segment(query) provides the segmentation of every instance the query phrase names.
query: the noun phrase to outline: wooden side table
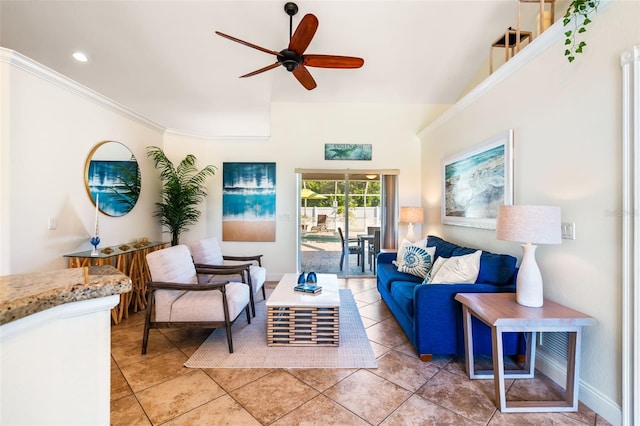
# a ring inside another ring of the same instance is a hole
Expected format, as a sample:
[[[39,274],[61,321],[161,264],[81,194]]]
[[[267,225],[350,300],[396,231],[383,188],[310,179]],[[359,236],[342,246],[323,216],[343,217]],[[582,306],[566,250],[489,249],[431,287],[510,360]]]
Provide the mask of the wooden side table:
[[[467,373],[471,379],[494,379],[496,407],[502,412],[566,412],[578,410],[578,393],[581,337],[582,327],[595,324],[595,319],[572,309],[545,299],[543,307],[537,308],[526,307],[518,304],[514,293],[458,293],[454,299],[463,304],[466,363]],[[504,378],[534,378],[536,336],[537,332],[569,332],[567,371],[564,401],[506,401]],[[492,331],[493,371],[476,372],[474,364],[473,341],[471,322],[472,315],[489,326]],[[523,332],[527,333],[526,346],[525,370],[509,371],[505,372],[502,336],[503,332]]]
[[[133,243],[125,244],[130,247],[126,250],[122,250],[123,244],[111,247],[111,253],[107,254],[102,251],[96,256],[91,256],[91,250],[63,255],[68,258],[68,267],[73,268],[97,265],[112,265],[129,277],[132,281],[132,292],[120,294],[120,303],[111,310],[113,322],[117,324],[124,318],[128,318],[128,306],[133,306],[133,312],[145,309],[146,305],[146,283],[151,280],[146,261],[146,254],[167,247],[169,243],[151,241],[145,245],[137,246]]]

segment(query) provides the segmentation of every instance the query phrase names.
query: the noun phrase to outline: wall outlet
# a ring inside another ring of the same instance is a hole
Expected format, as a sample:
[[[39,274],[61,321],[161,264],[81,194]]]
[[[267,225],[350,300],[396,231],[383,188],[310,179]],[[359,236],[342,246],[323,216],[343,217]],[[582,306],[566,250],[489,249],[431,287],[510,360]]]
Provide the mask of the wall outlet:
[[[48,220],[48,229],[51,230],[55,230],[57,227],[57,219],[52,217],[51,216]]]
[[[575,223],[573,222],[563,222],[562,224],[561,222],[562,235],[562,239],[566,239],[575,240]]]

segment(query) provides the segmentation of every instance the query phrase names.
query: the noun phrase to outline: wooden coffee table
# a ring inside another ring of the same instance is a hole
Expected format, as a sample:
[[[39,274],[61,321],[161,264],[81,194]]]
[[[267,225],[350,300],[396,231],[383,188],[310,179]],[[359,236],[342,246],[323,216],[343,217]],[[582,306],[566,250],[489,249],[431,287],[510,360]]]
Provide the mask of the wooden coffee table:
[[[267,310],[267,345],[272,346],[339,346],[339,312],[340,300],[336,274],[317,274],[317,285],[322,286],[322,292],[318,294],[308,294],[292,290],[297,284],[298,273],[290,273],[284,275],[266,302]]]

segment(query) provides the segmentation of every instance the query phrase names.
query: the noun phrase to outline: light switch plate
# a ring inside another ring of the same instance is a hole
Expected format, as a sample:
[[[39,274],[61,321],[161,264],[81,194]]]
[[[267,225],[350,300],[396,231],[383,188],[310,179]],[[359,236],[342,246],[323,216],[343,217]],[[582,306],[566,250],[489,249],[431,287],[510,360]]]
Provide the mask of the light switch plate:
[[[575,223],[573,222],[563,222],[562,224],[561,222],[562,235],[562,239],[566,239],[575,240]]]

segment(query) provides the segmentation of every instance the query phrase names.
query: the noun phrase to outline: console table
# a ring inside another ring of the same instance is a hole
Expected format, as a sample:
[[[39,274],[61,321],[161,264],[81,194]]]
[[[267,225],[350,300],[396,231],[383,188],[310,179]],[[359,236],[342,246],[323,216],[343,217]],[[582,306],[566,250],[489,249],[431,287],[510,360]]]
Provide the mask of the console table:
[[[543,307],[533,308],[517,304],[515,293],[458,293],[455,297],[463,306],[466,361],[466,369],[470,379],[494,379],[495,389],[495,402],[498,409],[503,412],[566,412],[578,410],[578,393],[581,337],[582,327],[594,324],[595,319],[572,309],[545,299]],[[504,378],[534,378],[536,339],[537,332],[569,332],[567,369],[564,401],[506,401]],[[493,371],[476,372],[474,364],[473,341],[471,322],[472,315],[489,326],[492,331]],[[526,357],[524,370],[510,371],[505,372],[502,339],[503,332],[523,332],[527,333],[526,346]]]
[[[92,256],[90,250],[63,255],[68,258],[68,268],[74,268],[99,265],[110,265],[115,267],[120,271],[131,278],[132,284],[132,292],[120,294],[120,303],[111,310],[112,319],[116,325],[124,318],[128,318],[128,310],[131,305],[134,312],[145,309],[146,305],[146,283],[151,280],[146,261],[146,254],[167,247],[170,243],[160,242],[148,242],[147,244],[131,243],[108,247],[112,252],[105,253],[104,248],[100,250],[97,256]]]

